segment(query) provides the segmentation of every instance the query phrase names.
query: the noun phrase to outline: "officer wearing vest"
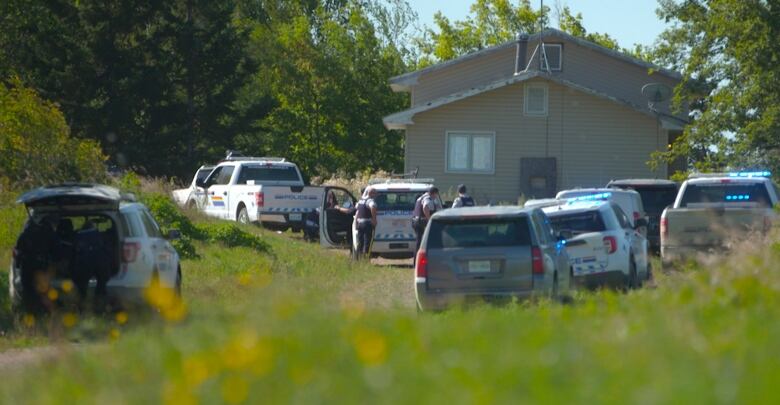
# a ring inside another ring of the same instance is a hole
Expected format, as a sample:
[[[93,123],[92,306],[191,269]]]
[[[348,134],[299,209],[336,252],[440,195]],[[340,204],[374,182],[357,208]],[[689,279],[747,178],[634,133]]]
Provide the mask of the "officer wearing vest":
[[[465,184],[458,185],[458,190],[459,196],[455,199],[451,208],[468,207],[472,207],[476,205],[473,198],[467,194],[467,190]]]
[[[439,193],[438,188],[432,186],[429,191],[420,196],[416,201],[413,213],[412,224],[416,237],[415,260],[416,258],[416,253],[420,248],[422,237],[428,222],[433,214],[441,208],[438,197]]]
[[[377,223],[377,205],[374,199],[377,194],[376,190],[369,186],[364,192],[360,200],[356,205],[356,210],[355,217],[357,233],[357,246],[354,257],[358,259],[369,253],[373,237],[374,229]]]

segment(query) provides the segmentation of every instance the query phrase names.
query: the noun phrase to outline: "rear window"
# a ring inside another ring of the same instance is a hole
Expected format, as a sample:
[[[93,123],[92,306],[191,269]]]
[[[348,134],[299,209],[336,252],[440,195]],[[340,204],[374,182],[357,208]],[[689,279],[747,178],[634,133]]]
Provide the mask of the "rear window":
[[[422,190],[418,192],[402,191],[395,192],[393,191],[380,191],[375,199],[378,211],[413,211],[417,198],[423,194]]]
[[[701,184],[688,184],[682,197],[681,207],[686,207],[690,204],[703,203],[743,203],[747,202],[758,203],[761,208],[770,208],[770,198],[766,188],[763,183],[703,183]]]
[[[427,248],[431,249],[444,248],[499,247],[522,246],[531,246],[531,239],[528,220],[525,216],[520,218],[502,219],[456,220],[452,221],[438,220],[431,222],[428,238]]]
[[[673,186],[661,187],[656,186],[654,187],[631,187],[640,194],[645,211],[649,213],[659,214],[668,206],[673,205],[677,195],[677,188]]]
[[[255,181],[257,183],[268,182],[302,182],[298,172],[294,166],[278,165],[270,165],[268,166],[242,166],[238,180],[238,184],[245,184],[251,180]]]
[[[563,230],[568,230],[575,234],[594,232],[602,232],[606,230],[605,224],[599,211],[592,211],[569,214],[547,214],[555,231],[559,232]]]

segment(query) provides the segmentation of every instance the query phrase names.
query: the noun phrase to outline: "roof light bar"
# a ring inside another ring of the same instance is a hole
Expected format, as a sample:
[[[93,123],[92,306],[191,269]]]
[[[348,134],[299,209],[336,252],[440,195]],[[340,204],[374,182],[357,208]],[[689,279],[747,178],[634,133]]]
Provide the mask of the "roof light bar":
[[[730,177],[749,177],[747,178],[754,177],[771,177],[771,172],[767,171],[756,171],[754,172],[734,172],[728,173],[729,178]]]
[[[385,184],[432,184],[436,181],[432,178],[411,178],[401,179],[375,178],[369,180],[368,185]]]
[[[607,200],[612,197],[612,192],[605,192],[601,193],[575,197],[567,199],[567,203],[571,204],[572,203],[586,201],[600,201]]]

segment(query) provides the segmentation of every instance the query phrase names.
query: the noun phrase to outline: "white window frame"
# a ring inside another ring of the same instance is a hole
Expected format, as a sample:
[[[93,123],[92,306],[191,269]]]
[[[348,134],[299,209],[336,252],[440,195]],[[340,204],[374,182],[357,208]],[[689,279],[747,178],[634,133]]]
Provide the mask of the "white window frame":
[[[546,117],[548,114],[549,94],[549,90],[547,84],[543,83],[527,83],[524,88],[524,112],[526,116],[541,117]],[[544,109],[542,112],[536,111],[529,111],[529,90],[534,88],[544,90]]]
[[[451,130],[445,132],[445,146],[444,150],[445,156],[445,173],[491,174],[495,174],[496,160],[496,133],[493,131],[477,131],[455,130]],[[449,144],[451,135],[460,136],[469,136],[467,157],[468,167],[467,169],[450,169]],[[489,170],[475,170],[472,168],[473,156],[473,143],[472,138],[476,136],[481,137],[489,136],[491,139],[491,166]]]
[[[550,70],[554,72],[558,71],[562,71],[563,59],[563,48],[562,44],[558,43],[544,43],[545,54],[546,56],[548,48],[558,48],[559,56],[559,62],[558,66],[549,66]],[[544,59],[540,53],[539,61],[540,60],[540,71],[546,71],[546,67],[544,65]]]

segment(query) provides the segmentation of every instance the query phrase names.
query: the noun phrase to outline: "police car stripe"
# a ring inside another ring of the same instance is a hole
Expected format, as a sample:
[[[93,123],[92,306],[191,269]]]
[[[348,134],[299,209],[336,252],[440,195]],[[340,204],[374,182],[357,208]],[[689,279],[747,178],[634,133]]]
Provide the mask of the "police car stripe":
[[[272,213],[304,213],[311,212],[315,211],[315,208],[300,208],[278,207],[271,207],[261,211],[261,214]]]
[[[377,234],[374,238],[375,241],[412,241],[416,240],[415,234]]]

